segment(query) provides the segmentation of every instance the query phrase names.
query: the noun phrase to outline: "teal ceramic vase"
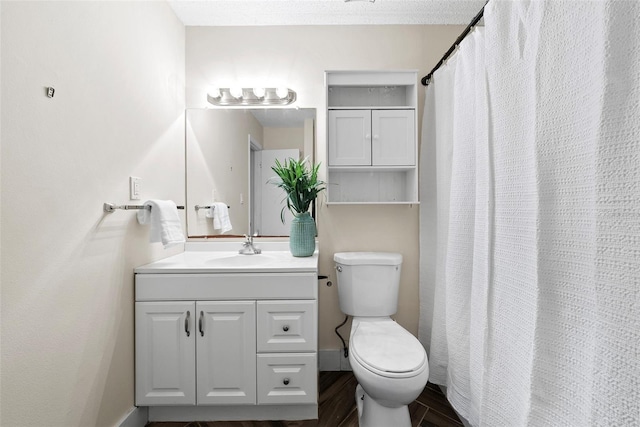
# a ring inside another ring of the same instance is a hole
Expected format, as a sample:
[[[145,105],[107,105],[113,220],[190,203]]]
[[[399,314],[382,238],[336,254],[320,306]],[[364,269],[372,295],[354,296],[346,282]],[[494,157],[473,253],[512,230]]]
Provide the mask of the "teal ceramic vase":
[[[313,255],[315,248],[316,227],[314,220],[308,212],[298,214],[297,213],[291,223],[290,236],[290,250],[293,256],[298,257],[307,257]]]

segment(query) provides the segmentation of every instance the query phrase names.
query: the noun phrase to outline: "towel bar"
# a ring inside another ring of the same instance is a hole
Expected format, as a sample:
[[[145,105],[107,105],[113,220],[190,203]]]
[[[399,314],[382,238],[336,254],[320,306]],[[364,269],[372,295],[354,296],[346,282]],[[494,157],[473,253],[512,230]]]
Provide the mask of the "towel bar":
[[[112,213],[113,212],[117,209],[127,210],[148,209],[150,210],[152,208],[150,206],[138,205],[117,205],[110,203],[105,203],[104,202],[103,207],[104,212]],[[181,209],[183,210],[186,208],[183,206],[177,206],[177,209]]]
[[[212,206],[207,206],[195,205],[195,208],[196,212],[200,210],[201,209],[210,209],[211,207]],[[227,205],[227,208],[230,209],[230,206]]]

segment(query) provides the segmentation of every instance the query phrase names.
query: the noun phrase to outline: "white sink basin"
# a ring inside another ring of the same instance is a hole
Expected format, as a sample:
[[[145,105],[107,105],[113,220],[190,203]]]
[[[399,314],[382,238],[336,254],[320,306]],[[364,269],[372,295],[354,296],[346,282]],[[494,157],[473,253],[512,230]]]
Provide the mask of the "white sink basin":
[[[169,273],[266,273],[317,272],[317,266],[318,258],[317,253],[310,257],[293,257],[290,252],[288,242],[260,242],[258,247],[263,250],[261,254],[247,255],[237,253],[242,246],[239,242],[188,242],[186,246],[189,250],[173,256],[136,268],[134,272],[146,274]]]
[[[245,267],[249,268],[254,266],[258,266],[268,264],[274,262],[274,258],[264,254],[245,255],[238,254],[230,256],[212,258],[204,261],[204,264],[211,267],[230,268]]]

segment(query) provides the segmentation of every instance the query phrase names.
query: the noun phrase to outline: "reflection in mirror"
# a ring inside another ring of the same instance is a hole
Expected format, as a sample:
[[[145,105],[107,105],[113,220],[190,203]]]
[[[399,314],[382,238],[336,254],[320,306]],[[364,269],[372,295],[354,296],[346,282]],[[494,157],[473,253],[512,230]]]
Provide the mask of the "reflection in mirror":
[[[187,233],[189,237],[241,236],[245,234],[253,234],[261,236],[288,236],[292,216],[285,208],[285,225],[281,221],[280,216],[285,196],[282,190],[266,181],[275,176],[271,168],[276,159],[283,161],[288,157],[313,159],[315,132],[315,109],[299,109],[279,108],[247,109],[230,108],[226,109],[189,109],[186,113],[186,189]],[[214,226],[215,212],[206,207],[219,206],[218,202],[227,205],[232,230],[223,234],[220,229]],[[205,207],[196,210],[196,206]]]

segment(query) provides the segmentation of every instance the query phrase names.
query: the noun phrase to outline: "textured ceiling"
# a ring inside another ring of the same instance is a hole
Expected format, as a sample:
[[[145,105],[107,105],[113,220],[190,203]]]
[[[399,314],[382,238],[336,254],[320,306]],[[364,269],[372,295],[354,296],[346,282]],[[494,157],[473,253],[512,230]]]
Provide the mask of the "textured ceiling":
[[[281,25],[399,25],[450,24],[467,25],[484,4],[486,0],[378,0],[374,2],[353,0],[348,2],[341,0],[170,0],[169,2],[180,20],[187,26],[256,26]]]

